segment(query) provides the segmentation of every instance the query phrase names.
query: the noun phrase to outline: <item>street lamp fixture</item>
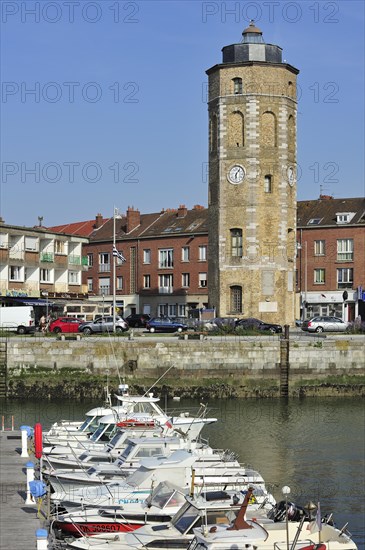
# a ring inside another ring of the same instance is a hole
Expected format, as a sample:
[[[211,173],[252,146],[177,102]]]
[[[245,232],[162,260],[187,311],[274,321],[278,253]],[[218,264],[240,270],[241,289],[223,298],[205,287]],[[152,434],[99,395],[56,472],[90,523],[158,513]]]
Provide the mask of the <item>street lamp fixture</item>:
[[[282,493],[285,499],[285,505],[286,511],[285,515],[286,519],[286,542],[287,550],[289,550],[289,535],[288,516],[288,495],[290,494],[291,490],[289,486],[285,486],[283,487],[282,488]]]

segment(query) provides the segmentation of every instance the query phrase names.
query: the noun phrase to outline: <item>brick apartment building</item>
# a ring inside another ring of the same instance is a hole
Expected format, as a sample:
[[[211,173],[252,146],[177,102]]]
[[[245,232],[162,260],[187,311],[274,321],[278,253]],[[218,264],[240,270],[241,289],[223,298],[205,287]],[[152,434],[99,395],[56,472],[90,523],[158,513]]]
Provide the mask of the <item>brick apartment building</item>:
[[[115,287],[116,303],[119,312],[125,315],[136,312],[148,313],[154,316],[166,315],[176,317],[186,317],[190,309],[208,307],[207,273],[208,269],[207,247],[208,233],[207,223],[208,211],[204,207],[197,205],[190,211],[184,205],[176,209],[163,210],[157,213],[141,214],[137,209],[128,208],[126,215],[115,219],[115,238],[117,250],[124,255],[126,262],[116,261]],[[83,281],[87,288],[90,302],[97,302],[105,307],[111,307],[113,299],[113,258],[114,218],[104,219],[98,214],[94,222],[84,222],[54,227],[54,231],[88,234],[90,241],[84,248],[83,252],[88,258],[88,270],[84,275]]]
[[[189,309],[216,306],[208,303],[208,210],[198,205],[191,210],[181,206],[177,209],[163,210],[157,213],[142,214],[136,209],[129,207],[124,217],[116,219],[116,246],[126,259],[125,263],[116,262],[116,286],[117,308],[126,315],[132,312],[147,312],[152,315],[187,316]],[[310,317],[319,314],[334,314],[351,321],[359,314],[365,319],[364,303],[365,281],[365,198],[336,199],[322,195],[318,200],[298,201],[297,220],[296,299],[296,316]],[[83,255],[88,257],[88,270],[83,272],[83,282],[88,290],[89,300],[111,307],[113,288],[113,218],[105,219],[98,213],[95,220],[55,227],[52,231],[89,235],[89,243],[84,245]],[[249,316],[244,303],[241,316]],[[343,299],[343,292],[347,291],[347,300]]]
[[[321,195],[318,200],[298,201],[297,218],[297,240],[298,246],[296,288],[301,297],[305,318],[317,315],[335,315],[351,321],[359,315],[365,320],[365,198],[359,198],[335,199],[331,196]]]

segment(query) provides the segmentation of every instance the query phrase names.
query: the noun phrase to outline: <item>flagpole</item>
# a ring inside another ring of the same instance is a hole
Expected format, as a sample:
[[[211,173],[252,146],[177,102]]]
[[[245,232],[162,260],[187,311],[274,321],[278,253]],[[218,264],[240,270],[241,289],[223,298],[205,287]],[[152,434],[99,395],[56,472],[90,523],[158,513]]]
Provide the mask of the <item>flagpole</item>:
[[[113,252],[112,259],[113,257],[113,333],[115,333],[116,315],[116,257]],[[113,251],[115,250],[116,244],[116,209],[114,205],[113,210]]]

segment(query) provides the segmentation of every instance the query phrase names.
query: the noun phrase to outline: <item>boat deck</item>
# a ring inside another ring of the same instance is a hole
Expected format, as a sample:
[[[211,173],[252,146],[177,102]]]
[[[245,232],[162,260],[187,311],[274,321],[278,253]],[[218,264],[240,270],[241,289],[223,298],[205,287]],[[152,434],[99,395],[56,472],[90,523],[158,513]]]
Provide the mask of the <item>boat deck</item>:
[[[44,528],[44,520],[37,518],[37,505],[26,505],[26,471],[25,466],[28,461],[35,463],[34,457],[24,458],[21,457],[21,431],[2,431],[0,434],[0,488],[1,494],[0,517],[0,550],[31,550],[36,548],[36,530],[40,528]]]

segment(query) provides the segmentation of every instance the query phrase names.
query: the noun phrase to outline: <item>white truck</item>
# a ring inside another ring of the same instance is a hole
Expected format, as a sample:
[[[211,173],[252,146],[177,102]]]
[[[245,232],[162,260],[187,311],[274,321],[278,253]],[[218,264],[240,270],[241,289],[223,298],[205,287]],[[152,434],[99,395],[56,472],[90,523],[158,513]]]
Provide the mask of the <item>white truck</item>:
[[[23,334],[30,333],[35,331],[35,318],[33,306],[5,306],[0,308],[0,331],[15,331],[19,334]]]

